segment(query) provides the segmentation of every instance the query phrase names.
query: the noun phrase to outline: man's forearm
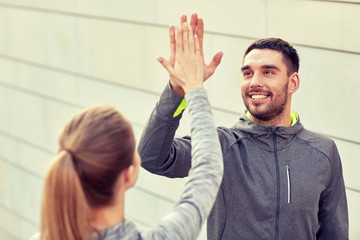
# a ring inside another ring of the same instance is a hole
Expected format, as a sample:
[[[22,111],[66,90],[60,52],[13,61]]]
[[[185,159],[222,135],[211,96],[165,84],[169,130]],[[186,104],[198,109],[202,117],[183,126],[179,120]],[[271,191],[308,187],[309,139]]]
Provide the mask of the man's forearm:
[[[142,159],[142,166],[147,170],[154,173],[170,177],[182,177],[186,176],[191,165],[190,158],[187,160],[191,150],[189,138],[179,139],[174,140],[175,132],[178,127],[181,116],[181,112],[178,116],[174,117],[174,113],[182,101],[182,98],[176,95],[171,89],[170,85],[167,85],[161,96],[159,101],[153,111],[145,127],[138,146],[138,151]]]

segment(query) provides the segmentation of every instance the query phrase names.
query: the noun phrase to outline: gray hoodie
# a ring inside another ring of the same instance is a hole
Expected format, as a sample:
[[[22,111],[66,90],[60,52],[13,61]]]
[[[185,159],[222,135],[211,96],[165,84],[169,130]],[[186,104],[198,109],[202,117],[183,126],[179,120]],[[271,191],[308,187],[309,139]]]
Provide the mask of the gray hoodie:
[[[244,112],[233,128],[218,127],[218,132],[224,159],[224,176],[216,201],[208,220],[207,230],[209,239],[249,239],[264,240],[275,239],[308,240],[315,239],[344,240],[348,239],[348,218],[346,197],[340,158],[335,143],[330,139],[311,132],[303,128],[300,119],[291,127],[265,126],[251,122]],[[173,118],[173,114],[182,99],[174,93],[168,85],[165,89],[151,116],[140,140],[138,150],[142,158],[142,166],[150,172],[169,177],[182,177],[187,176],[190,166],[191,138],[187,136],[182,138],[173,138],[181,116]]]

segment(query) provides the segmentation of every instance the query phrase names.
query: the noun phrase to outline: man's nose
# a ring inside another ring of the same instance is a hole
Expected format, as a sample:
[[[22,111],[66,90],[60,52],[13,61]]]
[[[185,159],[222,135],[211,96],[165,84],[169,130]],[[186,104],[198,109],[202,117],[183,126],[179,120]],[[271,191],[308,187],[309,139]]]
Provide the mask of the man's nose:
[[[261,88],[263,85],[263,81],[262,76],[258,73],[254,73],[254,74],[251,80],[250,87],[253,89]]]

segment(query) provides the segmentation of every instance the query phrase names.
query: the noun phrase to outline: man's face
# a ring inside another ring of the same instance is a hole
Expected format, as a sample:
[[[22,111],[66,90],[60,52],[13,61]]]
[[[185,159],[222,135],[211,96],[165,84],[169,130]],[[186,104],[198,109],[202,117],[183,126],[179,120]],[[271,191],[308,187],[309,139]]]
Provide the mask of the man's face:
[[[268,122],[277,118],[281,118],[281,115],[286,107],[290,110],[290,104],[289,100],[290,96],[288,91],[289,77],[287,73],[287,67],[280,52],[268,49],[254,49],[248,53],[244,59],[242,69],[243,77],[242,86],[241,84],[242,97],[245,105],[250,112],[252,116],[264,122]]]

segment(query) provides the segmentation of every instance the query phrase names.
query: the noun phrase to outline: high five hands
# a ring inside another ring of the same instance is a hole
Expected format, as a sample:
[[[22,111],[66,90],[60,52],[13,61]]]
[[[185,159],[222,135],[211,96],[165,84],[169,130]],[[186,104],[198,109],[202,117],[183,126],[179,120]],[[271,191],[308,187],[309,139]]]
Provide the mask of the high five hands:
[[[170,52],[169,61],[159,56],[157,59],[164,67],[168,72],[170,76],[170,83],[172,88],[175,93],[184,98],[185,92],[196,87],[202,87],[202,82],[208,79],[215,71],[221,60],[223,53],[219,52],[215,54],[211,62],[207,66],[204,61],[203,50],[204,25],[202,19],[198,17],[196,13],[191,15],[190,27],[187,23],[187,19],[186,15],[182,15],[180,21],[180,26],[177,30],[176,37],[175,34],[175,30],[174,26],[169,26],[170,48]]]

